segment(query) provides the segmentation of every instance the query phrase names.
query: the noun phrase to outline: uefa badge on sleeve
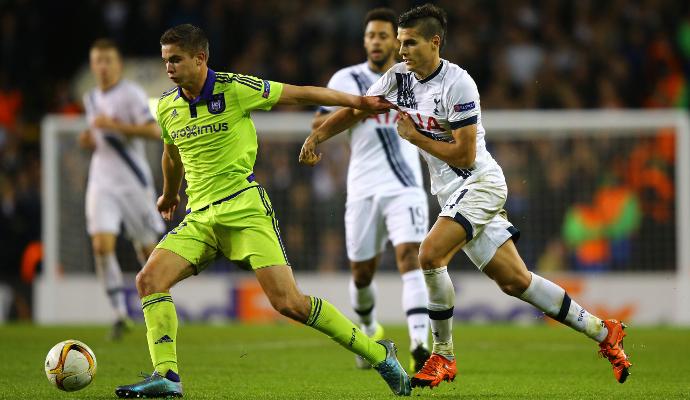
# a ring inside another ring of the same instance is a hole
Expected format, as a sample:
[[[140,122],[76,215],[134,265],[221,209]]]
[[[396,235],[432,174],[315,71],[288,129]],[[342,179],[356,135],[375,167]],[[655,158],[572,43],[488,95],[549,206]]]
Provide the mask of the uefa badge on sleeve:
[[[469,102],[461,104],[455,104],[454,107],[454,111],[457,112],[461,112],[468,111],[474,109],[476,105],[474,101]]]

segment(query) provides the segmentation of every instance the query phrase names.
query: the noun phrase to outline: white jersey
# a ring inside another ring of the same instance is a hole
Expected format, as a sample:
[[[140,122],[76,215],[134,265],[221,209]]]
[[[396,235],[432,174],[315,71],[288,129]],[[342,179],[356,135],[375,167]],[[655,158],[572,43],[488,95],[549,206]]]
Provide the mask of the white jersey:
[[[412,188],[422,188],[423,181],[418,153],[413,145],[398,136],[396,126],[398,117],[396,110],[385,114],[373,115],[362,121],[350,129],[350,140],[351,152],[347,182],[347,201],[351,202],[377,194],[392,194]],[[328,83],[329,88],[357,95],[364,95],[372,84],[380,78],[381,74],[372,71],[366,62],[342,69],[335,73]],[[321,107],[321,111],[330,112],[338,107]]]
[[[95,147],[90,164],[88,186],[94,185],[116,190],[124,190],[137,187],[152,187],[152,175],[145,154],[144,138],[129,138],[119,133],[106,131],[93,126],[94,119],[101,114],[123,123],[139,125],[155,121],[149,110],[147,97],[143,89],[134,82],[122,79],[114,86],[105,91],[95,88],[83,96],[87,119]]]
[[[463,169],[453,167],[423,150],[419,150],[428,164],[430,173],[432,194],[437,195],[442,203],[471,176],[485,173],[491,170],[499,172],[502,177],[502,170],[487,150],[484,138],[485,131],[482,125],[479,96],[476,84],[467,71],[454,64],[442,59],[439,68],[428,77],[419,81],[412,72],[408,72],[404,63],[397,63],[368,89],[367,95],[382,95],[408,113],[421,133],[432,139],[449,142],[453,140],[452,130],[472,124],[477,124],[476,153],[475,163],[471,168]]]

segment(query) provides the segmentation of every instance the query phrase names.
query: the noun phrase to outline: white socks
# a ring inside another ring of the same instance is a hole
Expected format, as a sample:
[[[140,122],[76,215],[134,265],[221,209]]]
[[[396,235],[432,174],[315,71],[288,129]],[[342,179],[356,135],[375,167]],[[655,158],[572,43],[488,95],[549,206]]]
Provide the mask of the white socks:
[[[420,344],[427,348],[429,325],[429,319],[427,307],[427,290],[423,275],[421,270],[414,270],[402,274],[402,307],[406,314],[410,339],[410,346],[412,350]],[[374,281],[368,287],[358,288],[351,278],[349,288],[352,309],[358,314],[364,333],[371,337],[375,332],[377,324],[375,312],[375,300],[378,289]]]
[[[371,336],[375,333],[377,320],[376,320],[374,311],[375,301],[377,290],[375,282],[372,282],[369,286],[361,288],[357,288],[353,280],[351,278],[349,287],[351,303],[353,309],[359,316],[360,321],[364,329],[362,329],[367,336]]]
[[[104,285],[107,294],[118,319],[123,319],[127,317],[127,310],[125,300],[122,273],[118,262],[114,253],[102,256],[96,254],[95,259],[96,271],[99,278]]]
[[[453,314],[455,299],[454,287],[447,271],[447,267],[443,267],[423,271],[424,278],[428,289],[428,307],[432,333],[434,342],[432,351],[445,357],[450,359],[454,358],[452,336],[452,330]]]
[[[603,341],[608,332],[601,320],[587,311],[568,296],[564,289],[550,281],[543,278],[531,272],[532,278],[529,286],[519,298],[533,305],[541,310],[547,315],[564,324],[571,327],[576,330],[583,333],[597,342]]]
[[[428,294],[424,276],[420,268],[407,272],[401,275],[403,285],[402,290],[402,305],[407,317],[408,330],[410,338],[410,348],[412,350],[421,345],[428,348],[429,319],[427,306]]]

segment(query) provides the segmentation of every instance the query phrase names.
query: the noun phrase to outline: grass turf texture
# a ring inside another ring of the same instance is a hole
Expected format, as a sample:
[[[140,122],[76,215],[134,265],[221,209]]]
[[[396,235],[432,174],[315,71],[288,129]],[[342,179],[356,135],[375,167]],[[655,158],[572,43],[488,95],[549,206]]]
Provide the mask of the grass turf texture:
[[[609,363],[597,356],[594,342],[561,326],[459,325],[454,329],[459,374],[455,381],[435,389],[414,389],[412,397],[442,399],[607,399],[611,398],[640,399],[690,398],[690,329],[628,327],[625,347],[634,365],[628,380],[624,385],[615,382]],[[375,371],[355,369],[352,355],[319,333],[293,324],[273,325],[181,325],[178,336],[178,352],[186,399],[357,399],[394,397]],[[106,341],[107,327],[74,326],[40,327],[25,325],[0,325],[0,347],[2,356],[0,379],[0,399],[113,399],[115,386],[139,381],[138,371],[152,372],[143,327],[140,323],[121,343]],[[61,392],[49,384],[43,371],[45,354],[56,343],[69,338],[85,341],[97,356],[98,370],[94,383],[80,392]],[[386,326],[386,334],[398,344],[401,361],[408,366],[407,334],[404,327]]]

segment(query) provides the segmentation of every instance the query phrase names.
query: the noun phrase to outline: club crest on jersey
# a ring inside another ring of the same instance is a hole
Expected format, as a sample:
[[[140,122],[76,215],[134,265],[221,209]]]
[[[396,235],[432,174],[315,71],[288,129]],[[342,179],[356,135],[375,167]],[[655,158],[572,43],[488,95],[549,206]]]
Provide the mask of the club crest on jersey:
[[[219,114],[223,112],[226,108],[224,96],[224,93],[219,93],[213,95],[211,100],[207,103],[208,112],[212,114]]]
[[[438,107],[441,100],[439,99],[433,99],[434,103],[435,103],[435,107],[433,111],[433,112],[435,115],[439,115],[439,112]]]
[[[174,109],[173,110],[171,113],[170,117],[173,118],[177,117],[178,115],[177,111],[178,110]]]
[[[455,104],[454,106],[454,110],[455,112],[459,112],[466,111],[474,109],[476,105],[474,101],[471,101],[471,102],[459,104]]]

